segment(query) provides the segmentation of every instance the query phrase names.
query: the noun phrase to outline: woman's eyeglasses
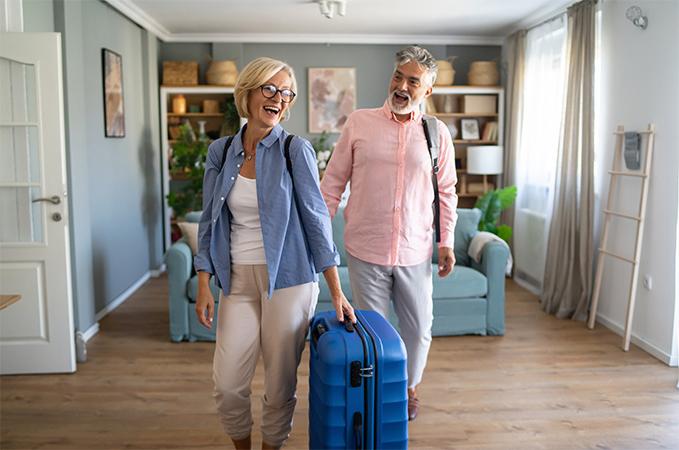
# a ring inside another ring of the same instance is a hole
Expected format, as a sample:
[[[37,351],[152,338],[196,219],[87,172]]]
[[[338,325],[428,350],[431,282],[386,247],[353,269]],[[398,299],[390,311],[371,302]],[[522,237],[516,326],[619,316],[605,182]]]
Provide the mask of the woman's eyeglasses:
[[[262,93],[266,98],[270,99],[275,97],[278,92],[281,96],[281,101],[285,103],[290,103],[295,97],[297,94],[290,89],[278,89],[275,85],[269,84],[265,84],[260,87]]]

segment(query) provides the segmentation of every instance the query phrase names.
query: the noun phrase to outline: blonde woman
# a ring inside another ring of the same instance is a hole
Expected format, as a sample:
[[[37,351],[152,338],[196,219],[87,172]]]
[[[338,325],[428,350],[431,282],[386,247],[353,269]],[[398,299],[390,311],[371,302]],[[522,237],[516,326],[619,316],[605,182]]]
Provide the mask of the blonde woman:
[[[225,432],[231,438],[236,449],[250,449],[252,418],[250,404],[251,382],[260,353],[265,363],[262,432],[262,449],[279,449],[289,436],[296,399],[297,370],[305,343],[306,331],[317,302],[317,273],[323,273],[331,291],[338,319],[355,321],[353,309],[341,291],[337,269],[339,257],[333,242],[329,214],[320,191],[314,150],[307,140],[295,136],[289,143],[289,171],[284,146],[289,135],[280,125],[295,102],[297,85],[293,69],[283,62],[268,58],[258,58],[249,63],[241,73],[235,87],[235,100],[239,115],[249,122],[231,139],[221,138],[210,145],[206,165],[203,189],[203,211],[199,228],[200,249],[194,260],[199,282],[196,309],[199,321],[208,328],[213,326],[214,302],[208,285],[211,275],[221,289],[218,315],[213,369],[217,410]]]

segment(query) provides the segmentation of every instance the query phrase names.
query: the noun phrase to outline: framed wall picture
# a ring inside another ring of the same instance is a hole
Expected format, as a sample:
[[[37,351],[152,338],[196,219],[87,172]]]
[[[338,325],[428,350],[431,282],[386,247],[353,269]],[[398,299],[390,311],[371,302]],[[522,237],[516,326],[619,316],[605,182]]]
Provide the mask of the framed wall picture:
[[[120,138],[125,136],[124,98],[123,93],[123,83],[122,56],[108,49],[102,48],[102,58],[104,94],[104,101],[105,137],[111,137]]]
[[[461,119],[461,136],[463,140],[480,140],[479,129],[479,125],[477,119]]]
[[[336,133],[340,132],[350,113],[356,109],[356,77],[355,68],[308,68],[309,104],[309,133],[332,132]]]

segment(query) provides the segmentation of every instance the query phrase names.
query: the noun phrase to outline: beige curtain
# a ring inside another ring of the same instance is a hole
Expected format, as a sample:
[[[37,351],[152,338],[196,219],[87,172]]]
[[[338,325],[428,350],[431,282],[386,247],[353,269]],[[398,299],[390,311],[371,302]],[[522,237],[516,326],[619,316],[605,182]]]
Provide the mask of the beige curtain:
[[[567,73],[565,97],[565,106],[556,180],[554,205],[549,236],[543,290],[541,299],[543,310],[560,318],[585,320],[591,295],[593,258],[593,213],[594,209],[593,178],[593,96],[596,1],[585,0],[568,8],[568,27],[566,55]]]
[[[526,30],[519,30],[511,35],[508,39],[507,48],[507,88],[506,93],[507,115],[508,119],[505,124],[505,138],[503,172],[503,185],[508,186],[516,184],[516,175],[515,171],[517,154],[520,143],[520,133],[522,117],[525,56],[526,38]],[[501,222],[513,227],[514,217],[514,205],[503,212]]]

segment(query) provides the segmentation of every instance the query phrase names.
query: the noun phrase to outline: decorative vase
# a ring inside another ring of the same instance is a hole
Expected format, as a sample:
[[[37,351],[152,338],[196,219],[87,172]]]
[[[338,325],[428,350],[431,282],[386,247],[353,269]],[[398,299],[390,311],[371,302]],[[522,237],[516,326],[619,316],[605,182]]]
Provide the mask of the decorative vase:
[[[497,86],[499,81],[499,74],[497,69],[497,65],[495,61],[476,61],[471,63],[468,75],[468,84],[472,86]]]
[[[234,86],[238,76],[238,71],[235,62],[230,60],[226,60],[224,61],[215,61],[211,62],[206,74],[208,84],[213,85]]]
[[[434,84],[436,86],[447,86],[452,85],[454,81],[455,71],[452,65],[456,57],[454,56],[446,59],[438,60],[437,61],[438,68],[437,77]]]
[[[198,120],[199,129],[198,136],[198,140],[205,141],[209,140],[208,139],[206,132],[205,126],[207,121],[201,120],[199,122]]]
[[[174,96],[172,100],[172,109],[173,113],[178,114],[185,114],[186,112],[186,107],[187,105],[185,97],[181,94]]]

